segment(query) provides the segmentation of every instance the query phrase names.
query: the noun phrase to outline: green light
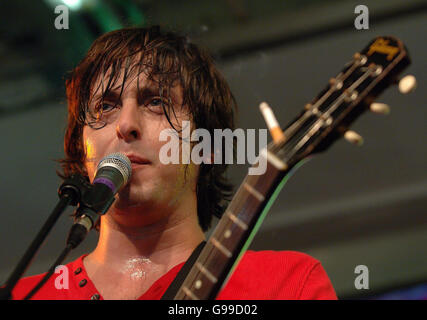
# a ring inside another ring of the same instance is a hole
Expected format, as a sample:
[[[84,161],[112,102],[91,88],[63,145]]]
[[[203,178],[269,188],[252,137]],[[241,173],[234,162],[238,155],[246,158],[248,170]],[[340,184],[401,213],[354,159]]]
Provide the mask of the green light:
[[[63,5],[67,6],[70,10],[75,11],[83,10],[87,10],[96,6],[98,2],[98,0],[45,0],[50,6],[54,8],[59,5]]]
[[[79,10],[81,8],[83,0],[63,0],[61,1],[71,9],[74,10]]]

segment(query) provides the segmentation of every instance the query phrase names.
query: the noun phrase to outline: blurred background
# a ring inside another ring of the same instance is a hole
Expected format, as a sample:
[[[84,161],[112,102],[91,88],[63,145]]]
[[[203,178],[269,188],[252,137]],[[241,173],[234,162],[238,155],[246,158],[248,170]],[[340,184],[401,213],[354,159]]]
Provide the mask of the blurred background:
[[[326,152],[315,157],[293,175],[274,204],[250,248],[256,250],[295,250],[307,253],[321,261],[333,284],[340,299],[374,298],[379,299],[427,299],[427,170],[426,45],[427,2],[423,1],[369,1],[369,30],[357,30],[354,26],[356,1],[284,0],[220,0],[216,1],[152,0],[3,0],[0,4],[0,139],[2,172],[0,190],[0,284],[6,280],[57,203],[57,189],[61,182],[54,171],[60,167],[54,160],[62,157],[66,117],[64,77],[84,55],[92,41],[103,33],[126,26],[142,26],[154,24],[189,35],[190,39],[208,49],[231,86],[239,105],[238,128],[267,128],[258,108],[260,102],[268,101],[282,126],[293,120],[303,107],[325,87],[329,78],[335,76],[356,51],[362,50],[373,37],[380,35],[393,35],[401,39],[408,48],[412,62],[403,74],[414,74],[418,81],[418,90],[408,95],[399,94],[396,86],[388,89],[378,100],[391,105],[391,114],[387,116],[366,113],[351,127],[365,138],[364,146],[359,148],[341,139]],[[71,222],[69,209],[60,219],[25,275],[45,272],[62,250]],[[369,269],[369,289],[355,289],[355,267],[363,264]],[[54,10],[60,3],[70,7],[68,29],[56,29],[54,23],[58,14]],[[68,257],[67,262],[94,248],[98,233],[92,232],[85,242]],[[247,172],[246,165],[232,165],[228,172],[237,187]]]

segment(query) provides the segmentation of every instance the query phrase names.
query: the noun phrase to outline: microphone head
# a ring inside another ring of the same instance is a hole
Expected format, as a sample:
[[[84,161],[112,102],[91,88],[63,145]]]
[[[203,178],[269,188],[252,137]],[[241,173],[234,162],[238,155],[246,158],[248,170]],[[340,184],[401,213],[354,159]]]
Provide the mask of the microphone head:
[[[131,162],[128,157],[121,153],[114,153],[105,157],[99,162],[92,185],[83,195],[81,203],[78,210],[79,216],[84,215],[90,219],[91,226],[84,226],[88,230],[94,226],[100,214],[105,214],[115,200],[115,195],[122,187],[126,185],[130,178],[132,169]]]
[[[131,164],[131,162],[127,156],[121,153],[111,153],[113,154],[108,155],[102,159],[99,163],[97,167],[97,173],[99,172],[101,168],[110,167],[116,168],[121,174],[123,178],[123,185],[126,185],[129,180],[131,176],[132,169]]]

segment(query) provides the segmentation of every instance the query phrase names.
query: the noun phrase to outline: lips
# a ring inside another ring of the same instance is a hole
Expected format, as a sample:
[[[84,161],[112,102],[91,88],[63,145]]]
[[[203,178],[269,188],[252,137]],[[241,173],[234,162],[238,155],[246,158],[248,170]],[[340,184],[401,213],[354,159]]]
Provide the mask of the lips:
[[[148,160],[142,157],[132,154],[125,154],[129,159],[131,162],[132,168],[144,165],[145,165],[152,163]]]

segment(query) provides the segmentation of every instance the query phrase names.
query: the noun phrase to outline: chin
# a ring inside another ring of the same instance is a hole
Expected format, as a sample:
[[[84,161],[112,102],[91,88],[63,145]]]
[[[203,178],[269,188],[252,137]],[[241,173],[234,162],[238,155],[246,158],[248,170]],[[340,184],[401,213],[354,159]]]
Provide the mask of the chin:
[[[124,195],[120,194],[119,195],[114,203],[114,207],[120,210],[121,211],[126,210],[130,208],[139,207],[143,208],[146,207],[146,203],[147,201],[143,199],[141,199],[141,196],[129,194]]]
[[[131,209],[140,208],[138,211],[143,211],[148,209],[154,206],[154,202],[150,194],[152,193],[148,190],[143,190],[143,186],[133,184],[131,180],[117,195],[113,206],[119,210],[118,214],[124,214]]]

